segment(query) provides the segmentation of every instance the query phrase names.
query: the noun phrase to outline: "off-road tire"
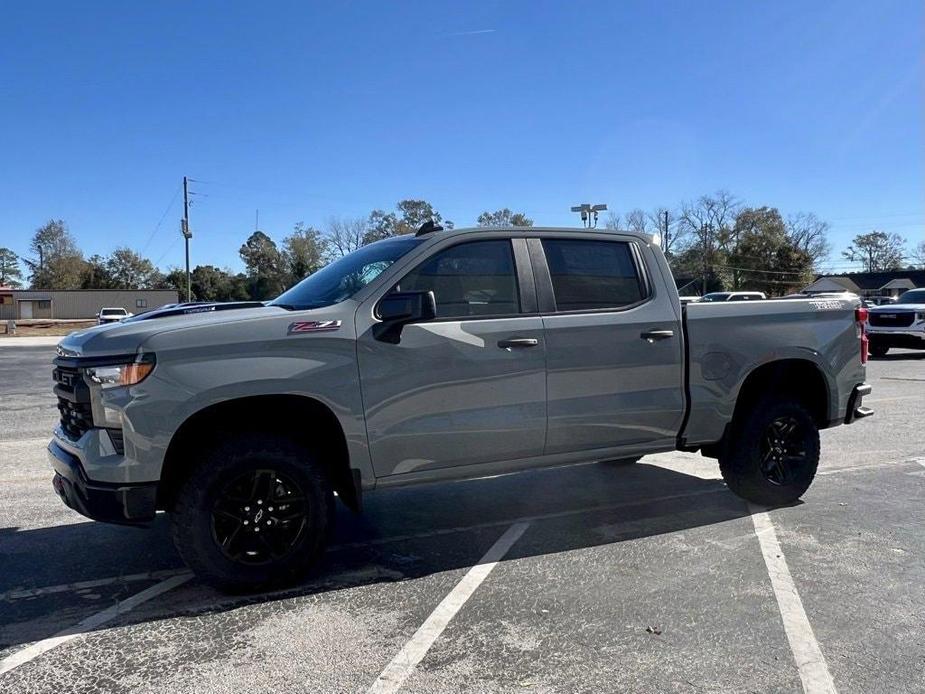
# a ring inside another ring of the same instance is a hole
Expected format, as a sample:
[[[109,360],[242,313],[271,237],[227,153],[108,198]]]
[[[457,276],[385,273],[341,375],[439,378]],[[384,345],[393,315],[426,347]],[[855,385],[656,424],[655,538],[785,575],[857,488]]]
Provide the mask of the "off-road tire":
[[[334,522],[334,501],[332,489],[323,468],[303,446],[274,436],[251,434],[234,437],[205,448],[192,471],[179,488],[170,515],[172,537],[177,550],[185,563],[203,581],[227,592],[251,592],[295,582],[307,572],[323,550]],[[271,538],[266,531],[287,532],[282,544],[288,549],[276,557],[267,544],[265,563],[246,563],[259,558],[260,546],[254,551],[241,553],[237,559],[230,558],[218,539],[217,524],[223,521],[222,511],[228,503],[237,504],[238,500],[227,493],[228,488],[242,480],[240,488],[246,486],[249,475],[253,476],[255,493],[259,484],[268,486],[271,494],[290,494],[266,505],[278,504],[273,513],[301,513],[297,535],[294,524],[282,530],[291,521],[275,519],[267,512],[255,522],[253,510],[244,515],[242,502],[240,514],[250,521],[239,529],[252,532],[256,524],[265,529],[264,536],[242,536],[244,540],[267,543]],[[290,501],[297,498],[291,489],[296,489],[305,501],[303,510]],[[277,528],[266,527],[267,522],[277,524]],[[290,546],[288,536],[294,537]]]
[[[765,506],[777,506],[792,503],[804,494],[812,482],[818,466],[820,447],[818,425],[803,404],[796,400],[777,397],[768,397],[751,404],[749,411],[737,414],[730,431],[730,441],[723,447],[719,460],[722,477],[732,491],[746,500]],[[769,440],[781,441],[778,432],[782,422],[794,424],[793,446],[770,445]],[[788,461],[789,474],[780,473],[785,457]],[[782,447],[783,452],[775,452]]]

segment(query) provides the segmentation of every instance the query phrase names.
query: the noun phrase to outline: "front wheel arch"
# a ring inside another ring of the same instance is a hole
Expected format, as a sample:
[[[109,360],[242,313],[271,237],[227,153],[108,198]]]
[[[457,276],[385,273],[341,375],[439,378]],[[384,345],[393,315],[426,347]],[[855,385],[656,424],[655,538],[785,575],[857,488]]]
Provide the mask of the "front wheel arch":
[[[158,487],[157,507],[169,511],[175,502],[177,491],[193,470],[197,457],[210,447],[218,446],[226,438],[246,433],[271,435],[297,443],[314,452],[324,468],[333,489],[346,506],[357,513],[362,508],[362,486],[359,471],[351,467],[348,448],[343,428],[334,412],[325,404],[313,398],[295,395],[263,395],[226,400],[199,410],[185,420],[172,437],[165,456]]]

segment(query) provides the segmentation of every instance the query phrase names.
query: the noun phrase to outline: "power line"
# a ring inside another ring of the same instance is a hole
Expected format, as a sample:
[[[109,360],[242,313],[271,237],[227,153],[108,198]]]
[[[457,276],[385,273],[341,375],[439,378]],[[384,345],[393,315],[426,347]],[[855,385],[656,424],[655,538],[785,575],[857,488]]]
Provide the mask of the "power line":
[[[142,255],[143,255],[160,228],[169,212],[172,208],[176,200],[180,190],[180,185],[175,190],[170,202],[164,211],[154,229],[149,236],[140,253]]]

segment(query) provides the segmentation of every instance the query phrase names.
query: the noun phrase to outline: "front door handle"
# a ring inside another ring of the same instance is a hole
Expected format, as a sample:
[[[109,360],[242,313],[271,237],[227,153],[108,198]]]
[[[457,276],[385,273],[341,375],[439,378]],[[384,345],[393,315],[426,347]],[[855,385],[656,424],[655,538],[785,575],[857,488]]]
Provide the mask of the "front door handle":
[[[529,347],[537,346],[540,342],[534,338],[511,338],[513,339],[500,340],[497,344],[499,348],[505,349]]]
[[[641,333],[640,337],[650,343],[654,343],[656,341],[670,338],[674,336],[674,331],[669,329],[663,330],[648,330]]]

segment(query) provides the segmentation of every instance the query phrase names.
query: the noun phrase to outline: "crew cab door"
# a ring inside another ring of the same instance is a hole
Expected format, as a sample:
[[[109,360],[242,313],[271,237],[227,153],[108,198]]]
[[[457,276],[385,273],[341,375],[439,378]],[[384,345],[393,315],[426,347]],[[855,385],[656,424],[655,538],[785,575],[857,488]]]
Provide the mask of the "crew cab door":
[[[398,344],[377,339],[372,328],[377,324],[376,305],[386,291],[362,303],[357,315],[358,359],[371,458],[377,477],[456,466],[526,458],[542,455],[546,425],[546,347],[541,318],[536,314],[535,290],[525,240],[499,237],[497,233],[446,241],[400,279],[389,291],[434,291],[437,319],[403,326]]]
[[[528,241],[537,281],[538,299],[546,333],[548,402],[547,454],[594,449],[617,449],[631,455],[637,450],[673,449],[684,411],[682,372],[683,358],[679,317],[661,276],[647,272],[644,256],[650,251],[637,237],[572,233],[567,236],[544,235]]]

